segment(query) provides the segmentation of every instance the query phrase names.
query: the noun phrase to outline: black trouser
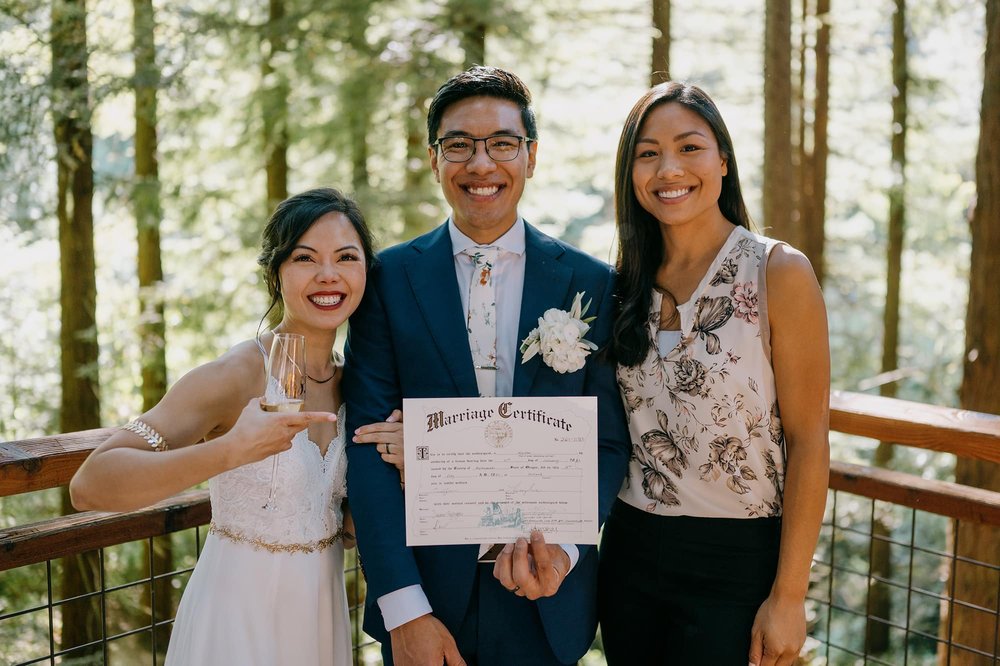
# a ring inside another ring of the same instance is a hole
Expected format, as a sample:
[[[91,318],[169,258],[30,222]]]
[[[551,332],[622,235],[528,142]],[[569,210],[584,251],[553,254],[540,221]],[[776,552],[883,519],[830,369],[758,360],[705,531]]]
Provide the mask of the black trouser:
[[[780,518],[728,519],[653,515],[618,500],[604,528],[601,544],[598,600],[602,639],[608,665],[747,666],[751,629],[758,608],[769,593],[775,575],[780,537]]]

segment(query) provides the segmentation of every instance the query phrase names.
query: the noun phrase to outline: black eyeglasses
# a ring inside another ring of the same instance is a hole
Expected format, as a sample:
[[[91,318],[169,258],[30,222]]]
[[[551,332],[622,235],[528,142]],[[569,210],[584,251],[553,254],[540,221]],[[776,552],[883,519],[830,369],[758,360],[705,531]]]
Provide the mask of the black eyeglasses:
[[[477,142],[483,142],[488,156],[496,162],[505,162],[514,160],[518,157],[522,142],[531,143],[535,139],[514,135],[494,135],[487,137],[479,138],[463,136],[452,136],[439,139],[431,145],[436,148],[440,148],[441,154],[446,161],[454,163],[463,163],[468,161],[474,156]]]

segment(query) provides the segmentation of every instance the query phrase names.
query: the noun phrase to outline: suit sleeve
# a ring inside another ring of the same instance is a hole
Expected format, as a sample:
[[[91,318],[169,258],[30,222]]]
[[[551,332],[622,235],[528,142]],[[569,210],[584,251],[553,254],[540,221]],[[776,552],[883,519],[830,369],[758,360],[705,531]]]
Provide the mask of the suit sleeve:
[[[599,525],[603,525],[610,512],[611,507],[620,490],[626,474],[630,450],[629,435],[616,377],[616,366],[602,354],[594,353],[587,360],[584,393],[598,398],[598,479]],[[614,274],[608,277],[596,316],[592,324],[592,340],[602,349],[609,343],[615,309],[613,300]],[[586,546],[581,546],[581,557],[585,552]]]
[[[358,546],[368,584],[368,594],[376,598],[411,585],[419,585],[421,581],[412,551],[405,544],[405,514],[399,474],[396,468],[382,461],[373,445],[353,444],[349,439],[347,449],[348,465],[347,476],[349,500],[356,527]],[[347,405],[347,425],[349,436],[359,426],[382,421],[402,405],[397,370],[398,365],[381,287],[384,274],[379,266],[370,271],[365,295],[360,305],[350,318],[343,383],[344,394]]]

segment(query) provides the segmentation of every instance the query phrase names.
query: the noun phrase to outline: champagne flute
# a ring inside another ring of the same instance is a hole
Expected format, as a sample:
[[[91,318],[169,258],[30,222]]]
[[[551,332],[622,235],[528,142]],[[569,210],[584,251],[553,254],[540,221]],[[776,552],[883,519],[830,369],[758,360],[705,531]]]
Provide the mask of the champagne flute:
[[[297,412],[302,410],[304,404],[306,380],[305,369],[305,339],[303,335],[286,333],[274,333],[266,370],[267,384],[261,406],[264,411],[273,412]],[[272,459],[272,470],[268,498],[262,508],[271,511],[276,509],[274,498],[276,490],[276,476],[279,454],[273,454]]]

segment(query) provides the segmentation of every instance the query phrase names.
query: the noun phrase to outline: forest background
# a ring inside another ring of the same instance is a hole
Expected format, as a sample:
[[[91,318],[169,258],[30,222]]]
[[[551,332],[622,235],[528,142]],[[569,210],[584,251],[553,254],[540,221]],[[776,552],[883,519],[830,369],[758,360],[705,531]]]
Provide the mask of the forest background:
[[[0,441],[123,423],[146,408],[181,374],[254,334],[267,303],[255,261],[261,228],[272,206],[287,194],[318,186],[336,186],[356,196],[384,247],[417,234],[444,220],[447,210],[426,164],[426,103],[443,80],[475,62],[501,66],[520,74],[534,94],[540,133],[538,167],[521,204],[525,219],[604,260],[614,262],[613,171],[618,135],[630,106],[651,83],[668,76],[703,86],[719,105],[732,133],[749,208],[760,229],[806,250],[821,276],[830,319],[833,389],[884,393],[922,402],[1000,412],[960,387],[972,361],[966,327],[971,280],[1000,260],[1000,246],[980,243],[988,262],[973,269],[977,154],[984,159],[979,129],[987,117],[984,77],[996,87],[997,72],[983,68],[987,28],[997,17],[996,0],[512,0],[292,0],[155,2],[148,0],[0,0],[0,314]],[[834,436],[834,457],[955,480],[954,457]],[[28,523],[67,510],[64,495],[47,492],[0,500],[0,526]],[[9,576],[0,583],[0,606],[9,603],[17,585]],[[92,190],[81,176],[84,161],[92,168]],[[1000,324],[995,307],[980,326]]]

